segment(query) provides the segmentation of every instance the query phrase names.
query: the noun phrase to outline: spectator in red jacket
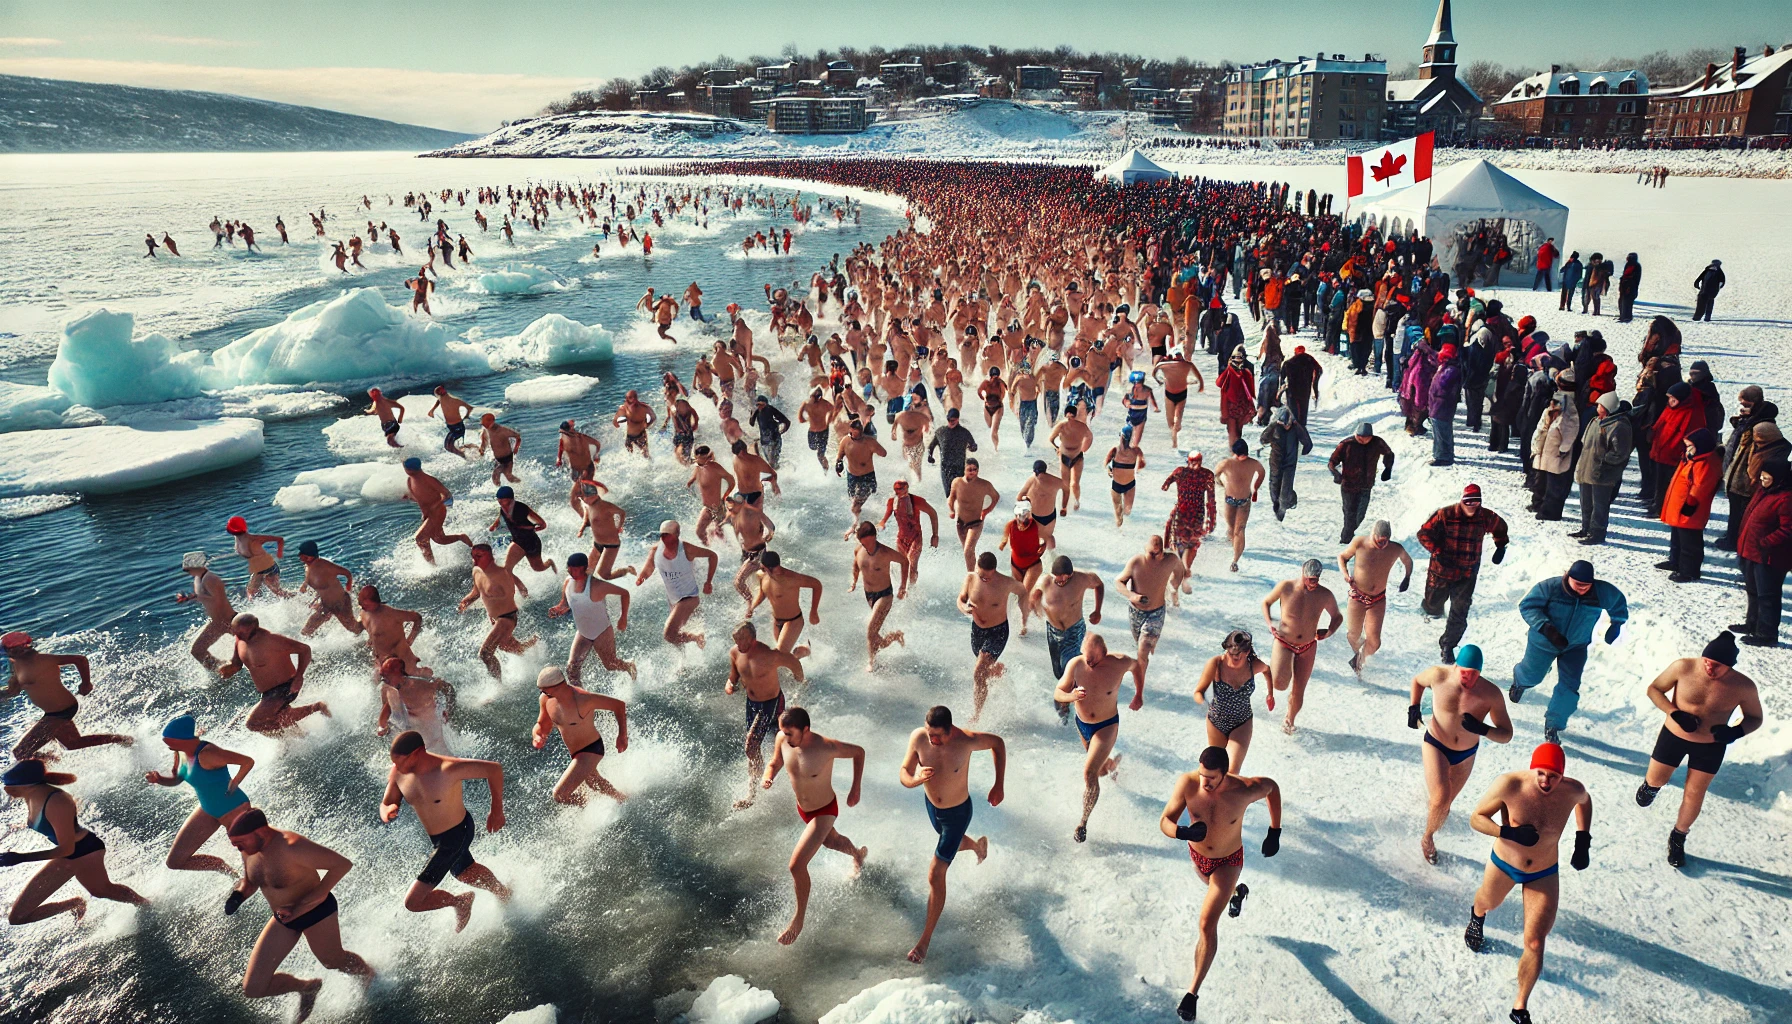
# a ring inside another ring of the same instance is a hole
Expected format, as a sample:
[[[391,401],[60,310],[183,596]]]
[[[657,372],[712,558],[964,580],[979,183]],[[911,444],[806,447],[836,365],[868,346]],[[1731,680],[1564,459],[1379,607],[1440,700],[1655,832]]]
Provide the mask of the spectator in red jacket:
[[[1533,291],[1537,290],[1554,291],[1554,286],[1552,270],[1561,252],[1552,238],[1548,238],[1538,249],[1535,256],[1536,275],[1533,284]]]
[[[1656,480],[1663,481],[1671,479],[1682,460],[1685,438],[1692,430],[1704,427],[1705,412],[1702,405],[1694,395],[1691,386],[1683,382],[1677,382],[1667,389],[1666,403],[1652,427],[1650,446],[1646,456],[1653,463]],[[1660,515],[1662,510],[1661,495],[1665,493],[1665,486],[1654,491],[1655,500],[1650,510],[1653,515]]]
[[[1660,519],[1671,528],[1668,560],[1657,564],[1656,568],[1671,570],[1670,581],[1678,583],[1697,581],[1701,575],[1704,550],[1703,533],[1722,474],[1721,455],[1718,451],[1716,434],[1701,426],[1687,434],[1683,443],[1684,457],[1676,469],[1666,489]]]
[[[1762,465],[1757,479],[1758,487],[1745,512],[1737,548],[1747,597],[1746,621],[1731,628],[1742,635],[1742,643],[1758,646],[1776,646],[1781,614],[1782,587],[1792,564],[1792,466],[1784,460]]]

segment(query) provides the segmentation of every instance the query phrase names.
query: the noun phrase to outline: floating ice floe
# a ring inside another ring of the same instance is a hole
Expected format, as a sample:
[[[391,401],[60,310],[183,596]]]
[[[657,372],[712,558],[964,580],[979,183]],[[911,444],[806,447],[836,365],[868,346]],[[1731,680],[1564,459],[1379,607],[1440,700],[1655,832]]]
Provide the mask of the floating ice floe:
[[[994,1020],[994,1015],[981,1010],[953,989],[918,978],[898,978],[885,981],[862,992],[821,1016],[818,1024],[969,1024]],[[1023,1020],[1044,1022],[1045,1017],[1029,1013]],[[1004,1021],[1014,1019],[1011,1010],[1000,1017]]]
[[[576,280],[563,279],[547,268],[527,262],[515,261],[506,263],[495,269],[477,272],[468,279],[465,289],[476,294],[505,295],[544,294],[562,291],[577,287]]]
[[[115,313],[101,309],[80,316],[65,325],[57,356],[48,372],[49,385],[73,401],[88,406],[139,404],[198,396],[205,386],[208,370],[204,353],[182,350],[176,342],[157,332],[134,338],[134,316],[129,313]]]
[[[513,405],[526,406],[552,405],[573,401],[597,386],[600,382],[598,377],[575,374],[559,374],[542,376],[506,386],[505,399]]]
[[[608,360],[613,357],[613,334],[601,325],[587,325],[556,313],[543,315],[527,326],[520,334],[482,342],[487,351],[490,368],[496,370],[519,364],[550,366]]]
[[[345,502],[389,502],[403,500],[407,487],[406,474],[399,464],[387,462],[361,462],[304,471],[295,476],[293,484],[280,488],[273,500],[276,506],[293,513],[318,510]]]
[[[264,446],[262,423],[255,419],[228,418],[204,422],[169,419],[133,427],[112,425],[0,434],[0,498],[71,493],[110,494],[145,488],[235,465],[259,456]]]
[[[0,433],[14,431],[89,426],[104,422],[101,414],[85,406],[74,403],[67,395],[52,387],[29,385],[0,381]]]
[[[477,348],[460,341],[449,329],[426,319],[409,317],[403,309],[389,305],[375,288],[360,288],[306,306],[288,315],[282,322],[253,332],[212,353],[213,377],[219,387],[259,384],[299,385],[314,382],[338,382],[424,375],[488,372],[488,364]]]
[[[12,498],[0,498],[0,520],[24,519],[69,507],[79,502],[79,496],[71,494],[46,494]]]
[[[502,1018],[497,1024],[557,1024],[558,1018],[557,1007],[553,1004],[542,1004],[527,1010],[514,1012]]]
[[[371,415],[355,415],[336,420],[321,429],[332,452],[345,457],[371,458],[376,456],[400,459],[413,455],[428,461],[434,456],[443,454],[443,442],[446,426],[440,414],[432,418],[426,414],[436,404],[436,397],[427,390],[422,393],[403,396],[395,401],[404,409],[404,417],[395,438],[400,443],[396,448],[388,444],[379,419]],[[482,414],[497,411],[476,405],[465,414],[472,443],[477,444],[478,421]],[[458,465],[462,460],[452,459]]]
[[[728,975],[714,979],[703,993],[699,995],[685,1015],[688,1024],[756,1024],[777,1014],[781,1004],[771,992],[753,987],[737,975]]]

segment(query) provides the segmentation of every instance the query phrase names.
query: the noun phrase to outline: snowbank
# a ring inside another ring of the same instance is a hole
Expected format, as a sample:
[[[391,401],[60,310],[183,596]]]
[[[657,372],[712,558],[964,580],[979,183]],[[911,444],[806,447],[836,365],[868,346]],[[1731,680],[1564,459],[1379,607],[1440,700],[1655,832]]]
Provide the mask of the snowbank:
[[[563,279],[546,268],[533,264],[519,261],[506,263],[497,269],[480,272],[471,277],[465,286],[468,291],[477,294],[503,295],[522,294],[543,294],[567,290],[577,286],[577,282]]]
[[[596,377],[574,374],[560,374],[539,377],[509,385],[505,392],[505,399],[514,406],[551,405],[573,401],[597,386],[601,381]]]
[[[460,372],[485,372],[489,366],[476,348],[459,341],[447,328],[431,321],[408,316],[402,308],[388,305],[376,288],[358,288],[298,309],[281,322],[251,333],[211,354],[218,386],[353,381],[419,375],[450,375]]]
[[[103,422],[100,414],[84,406],[76,404],[60,391],[50,387],[18,384],[0,381],[0,433],[22,430],[88,426]]]
[[[862,992],[821,1016],[818,1024],[961,1024],[987,1020],[959,993],[943,985],[926,982],[918,978],[901,978],[888,980]]]
[[[781,1004],[771,992],[753,987],[737,975],[727,975],[714,980],[695,1001],[685,1016],[691,1024],[756,1024],[777,1014]]]
[[[527,1010],[511,1013],[500,1020],[497,1024],[557,1024],[558,1018],[557,1007],[553,1004],[543,1004]]]
[[[170,419],[137,427],[107,425],[75,429],[55,429],[0,435],[0,498],[65,493],[110,494],[145,488],[231,466],[258,457],[263,448],[262,422],[253,419],[229,418],[203,423]]]
[[[304,471],[297,474],[292,485],[280,488],[274,499],[275,505],[289,512],[313,511],[349,501],[390,502],[404,500],[407,484],[405,473],[399,464],[384,462],[362,462]]]
[[[197,396],[205,385],[205,354],[181,349],[177,343],[158,332],[134,339],[134,316],[129,313],[115,313],[101,309],[81,316],[65,324],[56,359],[48,370],[49,385],[74,401],[89,406],[136,404]]]
[[[484,342],[491,368],[495,370],[522,363],[546,366],[608,360],[613,357],[613,334],[601,325],[586,325],[558,313],[550,313],[535,320],[519,334]]]

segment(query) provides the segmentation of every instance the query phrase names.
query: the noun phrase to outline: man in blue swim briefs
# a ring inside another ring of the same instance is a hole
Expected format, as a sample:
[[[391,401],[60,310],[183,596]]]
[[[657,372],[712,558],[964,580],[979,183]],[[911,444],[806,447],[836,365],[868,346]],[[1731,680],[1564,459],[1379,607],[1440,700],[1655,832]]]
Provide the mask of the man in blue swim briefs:
[[[1471,824],[1476,831],[1497,838],[1473,905],[1464,940],[1470,949],[1479,953],[1484,943],[1483,932],[1487,913],[1500,905],[1514,886],[1524,887],[1523,944],[1519,965],[1517,999],[1508,1019],[1514,1024],[1532,1024],[1527,1002],[1541,971],[1546,938],[1555,921],[1559,900],[1559,842],[1571,812],[1577,825],[1571,866],[1583,871],[1590,862],[1591,799],[1582,783],[1565,776],[1565,753],[1557,743],[1543,743],[1534,749],[1530,770],[1502,774],[1476,807]],[[1504,824],[1495,820],[1503,812]]]
[[[1125,675],[1133,675],[1135,691],[1128,710],[1137,711],[1143,707],[1143,667],[1137,659],[1109,653],[1102,637],[1090,634],[1083,642],[1081,654],[1073,657],[1065,668],[1054,696],[1057,701],[1075,706],[1075,723],[1087,752],[1083,768],[1085,790],[1082,816],[1073,834],[1074,840],[1079,843],[1086,841],[1088,819],[1100,795],[1100,779],[1117,771],[1120,758],[1112,753],[1117,742],[1119,721],[1118,692]]]
[[[1480,736],[1501,744],[1511,741],[1513,730],[1504,695],[1498,686],[1482,678],[1483,653],[1473,644],[1460,647],[1454,666],[1441,665],[1426,669],[1413,678],[1407,724],[1410,729],[1425,729],[1421,748],[1428,798],[1427,826],[1421,841],[1422,852],[1429,864],[1438,864],[1434,835],[1448,818],[1454,800],[1465,785],[1473,769]],[[1421,698],[1425,689],[1432,690],[1433,707],[1430,722],[1421,726]]]
[[[993,808],[1003,802],[1006,755],[1004,739],[992,733],[970,731],[954,726],[949,708],[935,705],[926,712],[924,727],[912,733],[899,777],[904,788],[924,787],[924,803],[931,823],[939,838],[928,874],[929,894],[925,922],[920,938],[907,956],[911,962],[922,963],[945,904],[947,871],[958,852],[971,851],[981,864],[988,854],[988,836],[971,839],[966,836],[972,819],[972,800],[969,794],[968,770],[973,752],[988,749],[992,754],[996,776],[987,798]]]

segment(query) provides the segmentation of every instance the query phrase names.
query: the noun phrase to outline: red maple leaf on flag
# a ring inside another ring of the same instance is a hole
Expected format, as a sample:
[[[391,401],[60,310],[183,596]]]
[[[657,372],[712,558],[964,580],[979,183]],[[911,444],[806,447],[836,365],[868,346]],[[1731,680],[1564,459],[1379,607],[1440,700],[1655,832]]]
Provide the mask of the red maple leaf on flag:
[[[1370,168],[1374,180],[1379,183],[1400,174],[1407,160],[1405,155],[1396,156],[1391,152],[1384,152],[1381,161]]]

